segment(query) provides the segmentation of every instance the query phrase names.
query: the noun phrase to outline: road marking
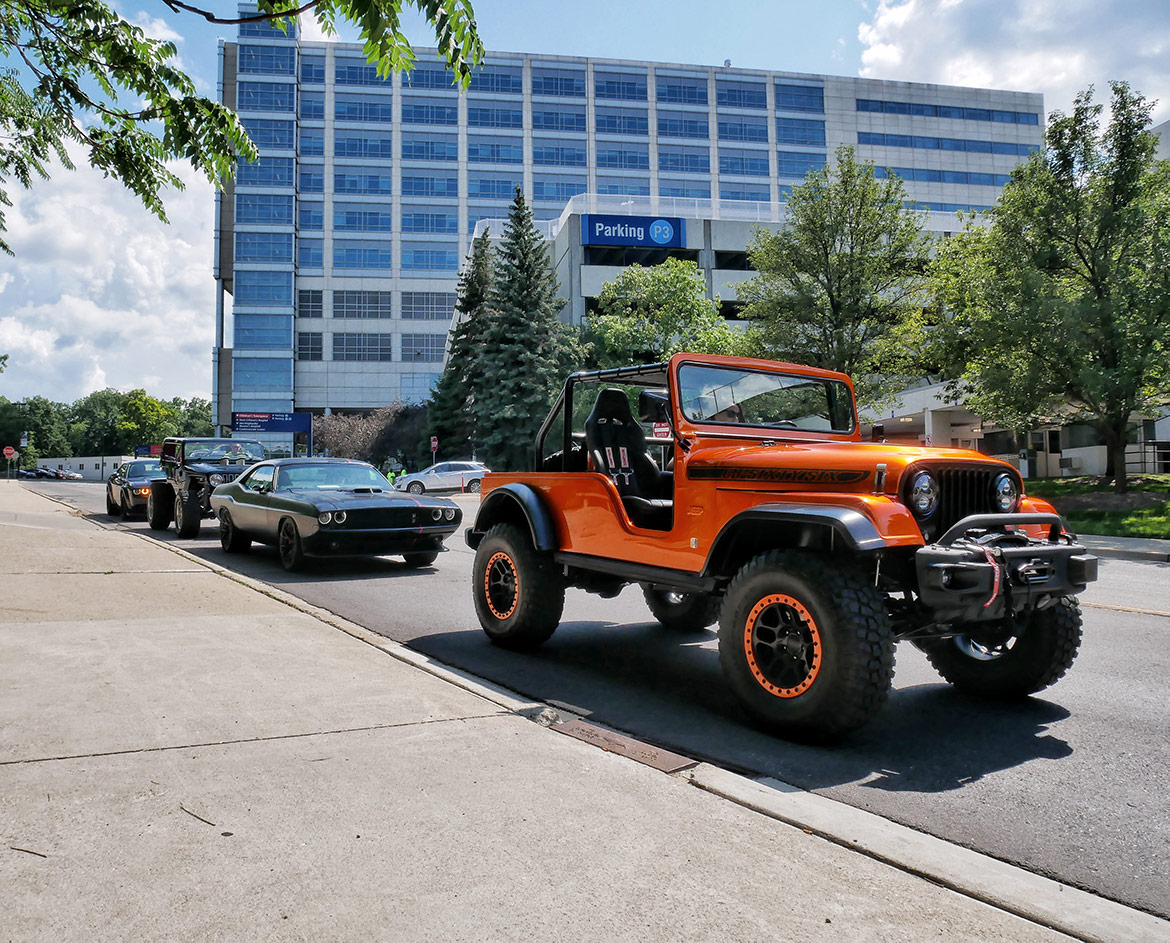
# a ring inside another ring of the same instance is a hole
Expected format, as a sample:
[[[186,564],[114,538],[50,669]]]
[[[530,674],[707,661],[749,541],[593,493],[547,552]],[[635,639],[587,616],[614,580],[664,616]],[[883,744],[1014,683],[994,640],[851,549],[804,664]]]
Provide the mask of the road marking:
[[[1100,604],[1082,601],[1080,606],[1091,608],[1102,609],[1112,611],[1159,616],[1166,617],[1170,617],[1170,612],[1140,608],[1109,605],[1105,604]]]

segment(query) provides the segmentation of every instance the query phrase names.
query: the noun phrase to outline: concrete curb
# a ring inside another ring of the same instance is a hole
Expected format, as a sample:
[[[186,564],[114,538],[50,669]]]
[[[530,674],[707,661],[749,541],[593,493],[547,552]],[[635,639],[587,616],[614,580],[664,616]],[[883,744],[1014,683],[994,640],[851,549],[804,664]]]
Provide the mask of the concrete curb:
[[[1170,939],[1170,922],[894,822],[877,815],[770,778],[756,780],[706,763],[671,774],[730,802],[812,834],[986,904],[1087,943],[1167,943]],[[122,532],[161,548],[324,623],[408,665],[484,699],[504,710],[551,725],[550,705],[517,697],[515,693],[477,676],[446,665],[295,596],[136,531]],[[84,517],[83,512],[61,499],[35,492]],[[94,525],[107,530],[120,530],[115,524],[90,519]]]

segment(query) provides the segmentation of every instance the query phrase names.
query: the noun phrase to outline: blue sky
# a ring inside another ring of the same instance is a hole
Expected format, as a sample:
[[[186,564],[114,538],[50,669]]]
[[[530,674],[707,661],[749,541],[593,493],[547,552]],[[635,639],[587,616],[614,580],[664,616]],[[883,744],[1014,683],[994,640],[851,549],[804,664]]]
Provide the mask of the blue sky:
[[[726,0],[722,2],[598,0],[588,4],[486,0],[475,5],[481,35],[488,49],[718,65],[731,58],[733,66],[1042,91],[1048,110],[1068,107],[1076,90],[1121,78],[1158,103],[1154,123],[1170,119],[1170,4],[1148,0],[822,0]],[[159,397],[210,395],[210,350],[213,343],[212,189],[188,168],[175,165],[187,188],[168,197],[169,227],[158,223],[120,186],[86,167],[79,153],[77,172],[60,171],[28,192],[9,186],[8,239],[17,257],[0,257],[0,353],[10,353],[8,371],[0,375],[0,394],[14,399],[40,394],[66,403],[106,385],[125,390],[140,387]],[[118,11],[157,37],[176,41],[179,62],[206,95],[215,95],[217,37],[234,39],[235,27],[217,26],[190,14],[175,15],[159,0],[117,0]],[[405,31],[418,46],[433,41],[421,19],[412,16]],[[233,16],[236,3],[214,2],[207,6],[220,15]]]

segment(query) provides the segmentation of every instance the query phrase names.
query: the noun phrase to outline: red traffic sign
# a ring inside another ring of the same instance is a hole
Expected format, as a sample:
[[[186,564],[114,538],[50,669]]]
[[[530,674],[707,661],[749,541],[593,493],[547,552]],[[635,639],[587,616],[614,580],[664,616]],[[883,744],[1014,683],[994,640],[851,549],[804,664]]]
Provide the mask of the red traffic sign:
[[[438,443],[438,439],[436,436],[432,436],[430,440],[431,450],[433,452],[437,451]]]
[[[3,454],[5,458],[10,460],[15,457],[16,453],[15,449],[10,446],[6,446],[3,450]]]

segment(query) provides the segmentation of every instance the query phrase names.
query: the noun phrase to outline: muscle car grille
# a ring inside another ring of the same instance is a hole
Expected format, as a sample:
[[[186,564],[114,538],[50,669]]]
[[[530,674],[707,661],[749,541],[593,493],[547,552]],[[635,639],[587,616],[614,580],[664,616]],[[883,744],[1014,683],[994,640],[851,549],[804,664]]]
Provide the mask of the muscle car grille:
[[[411,507],[393,508],[362,508],[347,511],[347,517],[343,527],[361,529],[411,527],[426,523],[433,523],[430,519],[430,511]]]
[[[930,521],[931,529],[937,536],[959,520],[973,514],[994,513],[992,488],[994,479],[1001,469],[958,467],[929,469],[939,482],[940,504],[936,517]]]

